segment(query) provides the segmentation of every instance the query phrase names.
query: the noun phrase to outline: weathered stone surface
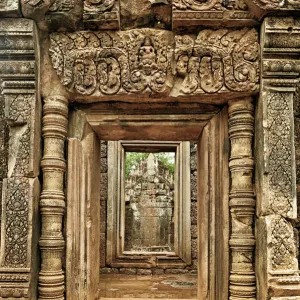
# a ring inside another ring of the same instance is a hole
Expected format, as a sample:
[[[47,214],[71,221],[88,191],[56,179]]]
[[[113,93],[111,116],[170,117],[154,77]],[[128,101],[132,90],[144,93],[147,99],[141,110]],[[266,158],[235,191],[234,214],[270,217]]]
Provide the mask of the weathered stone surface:
[[[121,18],[121,29],[129,29],[143,27],[153,27],[163,29],[171,29],[171,6],[170,1],[166,0],[160,1],[138,0],[120,0]]]
[[[197,201],[197,171],[193,171],[191,174],[191,200],[193,201]],[[197,159],[193,158],[191,159],[195,160]]]
[[[189,271],[186,269],[166,269],[165,272],[165,274],[187,274]]]
[[[39,262],[38,241],[40,229],[38,210],[40,188],[38,179],[40,158],[40,104],[38,84],[39,72],[38,66],[39,54],[36,38],[36,29],[33,21],[19,18],[1,18],[0,23],[0,170],[1,192],[0,196],[1,208],[0,224],[1,230],[0,267],[0,299],[8,298],[37,299],[37,281]],[[1,1],[0,6],[0,15],[3,15],[3,4],[6,10],[5,17],[18,16],[19,4],[14,1]]]
[[[21,4],[22,12],[23,16],[26,18],[32,19],[38,22],[43,18],[46,13],[55,1],[56,0],[20,0]]]
[[[38,270],[38,246],[39,226],[38,205],[40,193],[40,187],[38,179],[31,179],[24,177],[18,177],[3,180],[3,193],[1,219],[0,278],[0,297],[8,298],[13,297],[18,294],[27,299],[37,299],[36,289],[37,285],[36,277]]]
[[[53,1],[51,0],[52,4],[49,8],[44,18],[38,23],[38,27],[42,30],[48,31],[73,31],[82,27],[83,7],[83,0],[57,0]]]
[[[177,28],[181,30],[185,30],[194,26],[204,25],[209,26],[212,24],[219,26],[224,24],[227,26],[248,25],[252,26],[256,24],[257,20],[249,9],[244,0],[236,0],[224,2],[225,1],[217,0],[209,1],[205,2],[197,0],[176,0],[172,2],[173,4],[172,18],[173,20],[173,28]]]
[[[119,274],[119,269],[115,268],[101,268],[100,270],[100,274]]]
[[[19,1],[17,0],[2,0],[0,3],[0,16],[9,17],[20,17],[21,15]]]
[[[101,188],[100,195],[101,201],[107,201],[107,188],[108,180],[107,173],[101,173],[100,178],[101,176]],[[102,164],[107,165],[107,160],[102,159]],[[105,169],[105,168],[106,167],[102,168]]]
[[[147,276],[152,275],[152,273],[151,269],[137,269],[137,275],[149,275]]]
[[[240,100],[230,101],[228,110],[229,114],[229,133],[231,149],[230,150],[230,159],[229,166],[231,174],[230,201],[229,203],[231,216],[231,233],[229,242],[232,260],[230,274],[230,297],[235,298],[248,298],[252,300],[256,299],[256,282],[254,262],[254,253],[255,239],[253,229],[253,218],[255,211],[255,205],[253,183],[253,177],[254,163],[252,149],[252,143],[254,128],[254,107],[251,98],[245,98]]]
[[[106,263],[106,234],[104,233],[100,233],[100,246],[101,244],[100,251],[100,267],[105,267]]]
[[[149,155],[138,164],[135,169],[130,171],[125,181],[125,236],[124,247],[125,251],[167,252],[174,252],[174,176],[167,167],[160,159],[155,157],[153,153],[149,153]]]
[[[107,141],[101,141],[101,158],[103,158],[107,157]]]
[[[144,95],[155,94],[161,97],[168,94],[172,97],[190,95],[238,92],[252,94],[258,92],[259,58],[257,32],[253,29],[244,28],[240,30],[206,30],[200,31],[196,39],[192,36],[184,35],[175,36],[169,32],[161,30],[141,29],[113,33],[109,32],[81,32],[64,34],[56,33],[51,35],[50,53],[53,66],[62,83],[68,91],[78,98],[91,99],[101,96],[108,99],[110,95],[139,93]],[[172,51],[175,51],[175,60],[173,60]],[[172,73],[173,64],[177,65]]]
[[[84,0],[84,7],[83,18],[85,27],[92,29],[108,29],[115,30],[120,28],[119,4],[119,0],[104,0],[106,1],[99,0],[93,1],[95,0]]]
[[[191,224],[193,225],[197,225],[198,220],[197,219],[197,202],[192,202],[191,205]]]
[[[262,122],[256,122],[256,173],[257,213],[258,219],[256,227],[257,237],[257,253],[256,258],[258,285],[258,297],[263,300],[272,297],[279,299],[286,297],[291,300],[300,298],[300,285],[298,265],[293,224],[297,216],[295,159],[294,140],[294,114],[293,107],[297,93],[297,88],[300,69],[295,59],[295,55],[298,51],[296,46],[299,41],[299,20],[292,17],[271,17],[265,19],[262,29],[264,40],[261,46],[263,71],[261,75],[261,93],[258,102],[256,117]]]
[[[135,268],[120,268],[120,274],[132,275],[136,275],[137,271]]]

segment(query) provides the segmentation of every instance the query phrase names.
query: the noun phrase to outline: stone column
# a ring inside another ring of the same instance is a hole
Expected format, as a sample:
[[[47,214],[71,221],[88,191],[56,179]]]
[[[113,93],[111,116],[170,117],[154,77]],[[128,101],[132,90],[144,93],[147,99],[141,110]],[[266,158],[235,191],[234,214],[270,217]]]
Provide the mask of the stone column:
[[[299,20],[292,17],[271,17],[265,19],[262,26],[262,41],[261,45],[262,59],[261,90],[257,105],[255,142],[257,207],[256,236],[257,243],[256,256],[257,281],[258,289],[258,299],[263,300],[270,299],[274,300],[295,299],[300,299],[300,281],[297,257],[297,245],[293,223],[297,216],[296,182],[295,161],[293,108],[295,97],[296,88],[299,83],[299,77],[300,65],[299,61],[300,31]]]
[[[64,299],[65,286],[64,281],[65,277],[62,268],[62,259],[65,242],[62,233],[62,222],[65,209],[64,183],[64,175],[66,168],[66,163],[64,157],[64,146],[67,132],[68,103],[67,99],[61,96],[53,96],[45,99],[43,110],[43,126],[42,131],[44,139],[44,153],[41,164],[43,175],[43,187],[40,204],[42,230],[40,239],[41,259],[41,270],[39,276],[39,299]]]
[[[231,151],[229,167],[231,173],[230,202],[229,201],[231,216],[231,233],[229,242],[231,253],[230,286],[230,299],[256,299],[256,290],[254,266],[253,267],[255,239],[253,232],[253,218],[255,210],[255,206],[254,193],[252,181],[253,177],[254,161],[252,153],[252,143],[254,127],[254,122],[252,98],[246,98],[241,100],[229,101],[229,134],[231,145]]]

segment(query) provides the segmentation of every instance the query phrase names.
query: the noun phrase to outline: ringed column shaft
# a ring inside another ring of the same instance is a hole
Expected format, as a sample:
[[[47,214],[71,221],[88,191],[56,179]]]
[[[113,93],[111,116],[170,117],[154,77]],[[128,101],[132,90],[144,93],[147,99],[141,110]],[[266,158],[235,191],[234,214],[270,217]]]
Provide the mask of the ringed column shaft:
[[[42,131],[44,139],[44,153],[41,166],[43,173],[43,188],[41,196],[40,205],[42,229],[39,245],[41,250],[41,270],[39,276],[39,300],[48,299],[64,299],[65,283],[65,277],[62,268],[62,259],[65,242],[62,233],[62,223],[65,210],[65,201],[63,181],[66,168],[66,164],[64,156],[64,147],[67,134],[68,100],[62,96],[52,96],[44,99],[43,114],[43,126]]]
[[[229,134],[231,145],[231,150],[229,166],[231,175],[230,199],[231,227],[230,243],[231,257],[230,280],[230,300],[247,299],[256,300],[256,281],[254,269],[254,255],[255,239],[253,231],[253,221],[255,210],[255,199],[253,185],[253,177],[254,161],[252,151],[252,144],[254,128],[254,122],[252,98],[243,98],[245,99],[229,101]]]

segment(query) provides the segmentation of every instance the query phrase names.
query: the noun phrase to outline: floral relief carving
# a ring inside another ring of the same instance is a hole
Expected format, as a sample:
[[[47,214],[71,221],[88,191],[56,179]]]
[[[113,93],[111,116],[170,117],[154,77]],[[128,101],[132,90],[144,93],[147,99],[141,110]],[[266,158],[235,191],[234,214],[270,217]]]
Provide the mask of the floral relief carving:
[[[240,30],[233,30],[225,29],[200,31],[196,39],[190,36],[173,35],[169,31],[147,29],[135,30],[114,33],[110,32],[93,32],[59,33],[52,34],[50,52],[53,66],[62,82],[69,92],[85,95],[111,95],[119,93],[138,93],[142,92],[166,94],[170,92],[173,87],[183,94],[218,93],[234,91],[251,92],[258,91],[259,63],[259,57],[258,36],[256,30],[244,28]],[[174,86],[174,78],[183,78]]]
[[[296,259],[295,260],[296,253],[296,249],[293,237],[293,229],[291,225],[283,218],[279,216],[275,216],[272,221],[271,231],[272,253],[272,270],[282,270],[295,269],[295,265]]]
[[[231,31],[227,29],[213,30],[204,30],[199,33],[195,41],[188,36],[176,36],[176,45],[175,56],[177,63],[177,69],[178,75],[184,78],[181,90],[184,94],[196,93],[214,93],[225,90],[236,91],[254,91],[258,89],[259,64],[258,60],[259,56],[259,49],[257,32],[253,29],[250,30],[245,28],[237,31]]]
[[[29,184],[29,179],[23,177],[21,178],[15,178],[7,179],[6,200],[5,205],[6,219],[5,228],[6,226],[5,235],[5,257],[3,266],[8,267],[27,267],[27,256],[28,222],[28,218]]]
[[[291,126],[290,117],[292,114],[292,103],[291,94],[287,92],[275,92],[267,91],[267,102],[268,126],[269,132],[268,136],[269,156],[268,163],[269,171],[270,201],[270,207],[273,212],[287,217],[291,217],[293,212],[293,204],[294,198],[292,194],[293,189],[292,186],[293,182],[292,163]]]
[[[119,91],[128,92],[142,92],[146,90],[153,92],[163,92],[168,89],[167,78],[171,73],[170,62],[170,48],[168,44],[170,37],[170,33],[166,32],[162,32],[158,34],[153,30],[134,30],[127,32],[116,33],[96,32],[80,32],[73,34],[53,34],[51,37],[51,45],[50,52],[54,68],[57,72],[62,82],[70,92],[76,92],[82,95],[103,94],[108,95],[118,93]]]

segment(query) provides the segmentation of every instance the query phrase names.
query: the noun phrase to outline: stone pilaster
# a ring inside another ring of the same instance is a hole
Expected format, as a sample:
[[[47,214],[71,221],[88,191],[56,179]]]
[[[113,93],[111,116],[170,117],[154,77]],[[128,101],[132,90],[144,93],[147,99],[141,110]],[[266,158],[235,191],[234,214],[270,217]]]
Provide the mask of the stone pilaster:
[[[1,213],[0,218],[1,224],[0,271],[0,299],[28,299],[33,300],[37,299],[37,276],[39,260],[38,250],[39,224],[38,204],[40,189],[38,177],[40,160],[40,100],[38,87],[39,77],[39,50],[37,41],[35,24],[31,20],[10,18],[11,19],[0,19],[0,111],[0,189]],[[13,7],[14,1],[3,1],[9,4],[7,10]]]
[[[44,153],[41,165],[43,173],[43,187],[40,204],[42,229],[40,241],[41,257],[41,270],[39,276],[39,299],[64,299],[65,284],[64,281],[65,277],[62,268],[62,258],[65,244],[62,232],[62,220],[65,209],[64,182],[64,175],[66,168],[66,163],[64,157],[64,146],[67,132],[68,103],[67,99],[61,96],[48,97],[44,100],[43,115],[43,124],[42,131],[44,139]]]
[[[294,234],[293,222],[297,217],[296,186],[293,105],[297,85],[299,81],[299,59],[300,33],[299,20],[289,17],[270,17],[265,19],[262,28],[262,42],[261,46],[262,54],[261,90],[257,108],[256,139],[255,143],[257,208],[256,237],[257,243],[256,260],[258,291],[258,299],[300,299],[300,281],[297,257],[297,246]]]
[[[256,290],[254,266],[254,252],[255,240],[253,232],[253,219],[255,208],[254,192],[252,182],[253,178],[254,161],[252,153],[252,143],[254,127],[254,119],[253,112],[254,110],[251,97],[229,102],[229,133],[231,145],[231,151],[229,167],[231,174],[230,203],[229,201],[231,216],[231,234],[229,243],[231,252],[230,287],[230,299],[256,299]]]

